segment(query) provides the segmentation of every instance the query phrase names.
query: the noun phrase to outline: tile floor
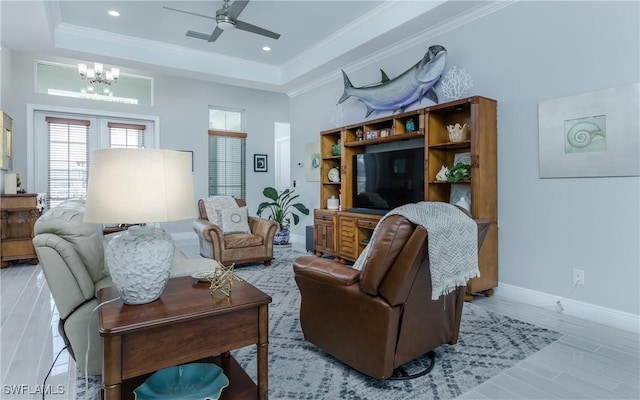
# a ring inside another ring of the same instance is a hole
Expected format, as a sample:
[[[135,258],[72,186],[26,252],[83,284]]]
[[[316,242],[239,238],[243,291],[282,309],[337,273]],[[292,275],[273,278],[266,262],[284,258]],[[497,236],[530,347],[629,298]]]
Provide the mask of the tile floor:
[[[476,297],[473,302],[490,310],[560,332],[565,335],[562,339],[471,391],[459,397],[459,399],[640,399],[640,348],[639,335],[565,315],[549,307],[535,307],[516,303],[494,296],[490,298]],[[28,265],[15,265],[0,271],[0,378],[1,385],[0,400],[42,399],[43,379],[64,343],[57,331],[58,315],[40,266]],[[44,388],[46,400],[75,399],[76,365],[65,350],[55,364]],[[190,257],[198,257],[198,244],[188,240],[175,243]]]

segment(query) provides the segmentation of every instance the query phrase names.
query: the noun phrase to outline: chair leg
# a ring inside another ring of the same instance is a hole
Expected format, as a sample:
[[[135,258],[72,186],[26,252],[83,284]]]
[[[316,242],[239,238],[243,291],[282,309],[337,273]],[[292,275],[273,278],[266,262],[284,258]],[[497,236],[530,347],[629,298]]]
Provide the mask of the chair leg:
[[[392,380],[405,380],[414,379],[423,376],[427,374],[431,371],[435,364],[435,351],[431,351],[425,355],[428,360],[428,364],[425,369],[416,373],[412,374],[408,374],[404,367],[402,365],[394,370],[392,375],[387,379]]]
[[[264,260],[264,265],[266,266],[270,266],[271,264],[271,260],[266,260],[265,262]]]

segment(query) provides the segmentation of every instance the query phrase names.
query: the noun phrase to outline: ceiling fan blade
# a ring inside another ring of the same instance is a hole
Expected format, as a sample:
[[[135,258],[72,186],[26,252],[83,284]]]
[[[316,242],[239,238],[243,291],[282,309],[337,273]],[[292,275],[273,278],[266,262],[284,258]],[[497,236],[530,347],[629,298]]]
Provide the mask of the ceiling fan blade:
[[[183,13],[196,16],[202,17],[214,20],[216,20],[216,17],[214,16],[209,16],[192,12],[178,9],[173,8],[165,6],[163,6],[163,8],[169,10]]]
[[[214,42],[221,34],[224,31],[218,27],[216,27],[212,33],[212,34],[207,36],[207,40],[210,42]]]
[[[235,27],[238,29],[261,35],[275,39],[278,39],[281,35],[276,33],[254,25],[244,22],[245,21],[235,20]]]
[[[189,30],[186,32],[186,36],[187,36],[200,39],[207,40],[209,39],[211,35],[204,33],[191,30]]]
[[[245,8],[249,1],[250,0],[235,0],[230,6],[226,15],[233,19],[236,19],[244,9]]]

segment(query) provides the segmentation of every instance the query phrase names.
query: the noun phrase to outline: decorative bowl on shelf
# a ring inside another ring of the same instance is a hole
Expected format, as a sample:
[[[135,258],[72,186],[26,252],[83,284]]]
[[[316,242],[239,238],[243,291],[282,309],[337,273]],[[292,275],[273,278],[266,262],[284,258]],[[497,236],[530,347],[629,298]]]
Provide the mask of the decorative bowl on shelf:
[[[462,126],[457,122],[455,125],[447,125],[447,129],[449,133],[449,138],[450,142],[460,142],[469,139],[469,126],[465,122]]]
[[[216,400],[220,398],[223,389],[229,385],[229,381],[219,366],[211,363],[193,363],[167,368],[158,371],[153,374],[140,386],[134,390],[135,400],[156,400],[161,399],[184,400]]]

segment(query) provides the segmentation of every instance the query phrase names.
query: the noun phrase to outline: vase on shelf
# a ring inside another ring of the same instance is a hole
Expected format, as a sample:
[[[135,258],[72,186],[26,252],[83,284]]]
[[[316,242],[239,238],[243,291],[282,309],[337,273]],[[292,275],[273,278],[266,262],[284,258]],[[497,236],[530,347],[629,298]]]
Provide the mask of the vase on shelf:
[[[332,146],[332,152],[333,156],[340,156],[341,154],[341,143],[339,138],[337,142],[337,143]]]
[[[448,125],[447,128],[449,134],[449,138],[450,142],[460,142],[466,140],[468,140],[469,136],[469,125],[465,123],[461,126],[459,122],[454,125]]]
[[[339,208],[339,199],[335,198],[336,197],[332,195],[330,199],[327,200],[327,208],[330,210],[338,210]]]
[[[411,132],[415,131],[415,125],[413,119],[408,119],[406,122],[405,127],[407,132]]]

